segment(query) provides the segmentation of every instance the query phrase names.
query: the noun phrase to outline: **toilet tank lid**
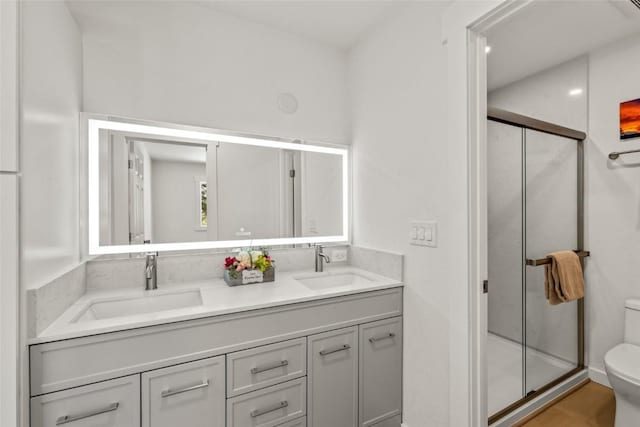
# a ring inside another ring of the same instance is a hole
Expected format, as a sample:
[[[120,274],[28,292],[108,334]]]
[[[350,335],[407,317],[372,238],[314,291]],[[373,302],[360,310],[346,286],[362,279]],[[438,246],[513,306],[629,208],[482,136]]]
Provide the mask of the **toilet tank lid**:
[[[640,299],[627,299],[625,304],[626,308],[640,311]]]

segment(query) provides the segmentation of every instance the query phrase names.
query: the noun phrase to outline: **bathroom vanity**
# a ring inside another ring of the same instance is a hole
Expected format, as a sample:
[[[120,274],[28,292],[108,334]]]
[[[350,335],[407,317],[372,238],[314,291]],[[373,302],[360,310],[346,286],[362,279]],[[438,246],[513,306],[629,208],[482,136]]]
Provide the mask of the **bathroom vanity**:
[[[318,243],[348,243],[350,238],[349,147],[157,122],[90,114],[82,115],[84,146],[87,152],[87,234],[83,238],[90,256],[127,254],[120,259],[103,258],[103,264],[115,263],[112,272],[83,271],[87,280],[74,288],[87,290],[52,316],[46,303],[32,306],[35,319],[57,318],[41,330],[38,326],[29,347],[31,426],[177,427],[399,427],[401,422],[402,368],[402,258],[395,254],[390,264],[376,250],[332,249],[332,254],[324,253]],[[251,249],[286,245],[290,255],[276,256],[275,282],[229,287],[222,281],[223,268],[256,269]],[[237,260],[233,254],[208,253],[173,257],[166,252],[242,248],[248,259]],[[64,298],[71,286],[41,293]],[[356,262],[346,266],[348,250]],[[314,256],[315,272],[307,269]],[[100,278],[101,286],[86,283]],[[334,262],[326,272],[323,263]],[[100,258],[86,264],[101,264]]]
[[[173,299],[198,291],[202,302],[196,306],[146,313],[118,315],[117,310],[141,297],[141,290],[126,289],[87,293],[33,342],[30,348],[31,426],[38,427],[65,425],[74,426],[162,427],[166,426],[211,427],[279,426],[300,427],[359,426],[398,427],[401,421],[402,338],[402,283],[354,268],[341,268],[325,273],[282,273],[275,283],[229,288],[220,280],[204,283],[191,283],[154,291],[152,298],[168,295]],[[108,312],[109,303],[117,309]]]

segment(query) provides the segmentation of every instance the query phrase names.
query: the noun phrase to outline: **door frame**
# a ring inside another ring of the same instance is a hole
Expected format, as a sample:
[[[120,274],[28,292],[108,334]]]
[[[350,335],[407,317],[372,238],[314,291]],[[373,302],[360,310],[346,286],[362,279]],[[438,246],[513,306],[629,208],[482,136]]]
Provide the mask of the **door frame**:
[[[25,378],[24,363],[26,352],[22,345],[24,333],[24,302],[21,291],[19,271],[19,184],[20,92],[20,4],[18,0],[0,2],[0,90],[2,94],[0,101],[0,174],[2,180],[0,192],[5,199],[1,200],[0,227],[0,294],[0,379],[0,425],[15,426],[26,424],[24,413],[29,405],[24,402],[25,391],[22,385]]]
[[[447,47],[448,91],[448,176],[452,229],[448,253],[451,288],[449,311],[450,318],[449,425],[483,426],[488,424],[487,393],[488,389],[486,344],[487,334],[487,296],[482,289],[487,276],[487,237],[486,128],[487,106],[485,32],[490,28],[523,8],[532,4],[534,0],[489,0],[474,2],[456,0],[446,11],[443,18],[442,43]],[[461,256],[467,260],[461,264]],[[454,286],[459,283],[467,286]]]

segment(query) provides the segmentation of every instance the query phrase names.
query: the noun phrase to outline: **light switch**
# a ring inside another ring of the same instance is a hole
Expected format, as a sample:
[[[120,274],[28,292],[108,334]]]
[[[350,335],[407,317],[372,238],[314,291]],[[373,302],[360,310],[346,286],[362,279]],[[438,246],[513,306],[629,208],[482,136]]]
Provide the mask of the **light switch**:
[[[417,238],[417,227],[411,227],[410,236],[409,234],[410,240],[416,240]]]
[[[410,244],[413,245],[420,246],[437,247],[437,221],[414,221],[410,223],[410,230],[409,234],[410,240]]]
[[[425,231],[425,240],[430,242],[431,241],[433,240],[433,230],[430,228],[426,228]]]

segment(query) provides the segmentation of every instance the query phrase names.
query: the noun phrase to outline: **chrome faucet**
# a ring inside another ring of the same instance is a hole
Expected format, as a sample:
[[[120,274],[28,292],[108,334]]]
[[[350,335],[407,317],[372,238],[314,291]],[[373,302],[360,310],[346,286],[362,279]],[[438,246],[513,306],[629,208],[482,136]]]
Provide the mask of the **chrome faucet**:
[[[330,263],[331,261],[329,256],[323,253],[324,246],[318,244],[316,245],[315,246],[315,271],[318,272],[323,272],[324,266],[324,262]]]
[[[145,290],[153,290],[157,289],[157,259],[158,253],[156,252],[154,253],[147,253],[146,257],[145,276]]]

